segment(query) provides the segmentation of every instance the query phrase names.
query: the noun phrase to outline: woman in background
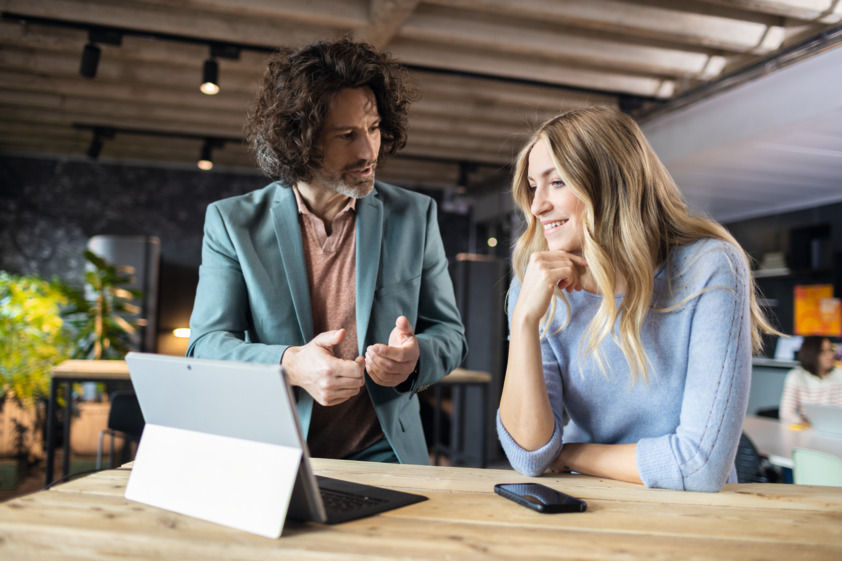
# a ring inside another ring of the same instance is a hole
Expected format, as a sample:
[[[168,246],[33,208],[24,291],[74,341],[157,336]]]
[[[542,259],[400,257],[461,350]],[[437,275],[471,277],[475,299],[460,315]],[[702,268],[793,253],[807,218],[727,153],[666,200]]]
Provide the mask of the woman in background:
[[[809,420],[802,411],[802,404],[822,404],[842,407],[842,369],[835,367],[835,349],[829,338],[818,336],[806,336],[798,353],[800,366],[790,371],[786,377],[780,405],[780,419],[788,423],[809,424]]]
[[[771,330],[756,303],[747,257],[732,236],[715,221],[691,215],[672,179],[631,117],[609,108],[592,108],[565,113],[543,124],[518,156],[512,195],[526,218],[527,229],[519,239],[513,253],[514,278],[509,292],[510,350],[497,424],[499,438],[513,467],[527,475],[540,475],[546,470],[571,471],[673,489],[716,491],[727,481],[737,482],[734,461],[747,403],[752,349],[760,346],[760,330]],[[571,422],[561,424],[565,411]]]

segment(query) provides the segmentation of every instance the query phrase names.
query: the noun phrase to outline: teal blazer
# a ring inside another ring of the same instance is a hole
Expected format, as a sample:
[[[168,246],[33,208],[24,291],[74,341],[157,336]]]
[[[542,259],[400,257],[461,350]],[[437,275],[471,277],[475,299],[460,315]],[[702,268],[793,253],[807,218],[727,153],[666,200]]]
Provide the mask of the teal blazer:
[[[356,202],[356,324],[360,355],[369,344],[386,343],[397,317],[405,314],[415,329],[420,351],[417,377],[413,377],[406,391],[376,385],[367,374],[365,384],[385,436],[401,463],[427,464],[429,459],[420,419],[418,393],[460,365],[468,349],[439,231],[434,199],[377,181],[372,193]],[[262,189],[212,203],[206,211],[200,277],[190,322],[191,334],[187,356],[278,364],[286,347],[303,345],[314,337],[310,299],[296,202],[293,190],[276,181]],[[298,415],[306,437],[314,400],[307,392],[298,390]]]

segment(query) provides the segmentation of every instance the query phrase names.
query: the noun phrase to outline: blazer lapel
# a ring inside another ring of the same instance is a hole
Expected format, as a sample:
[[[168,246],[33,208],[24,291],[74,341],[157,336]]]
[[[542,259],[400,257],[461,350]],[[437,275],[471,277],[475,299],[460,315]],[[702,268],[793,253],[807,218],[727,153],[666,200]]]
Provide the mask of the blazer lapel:
[[[314,335],[313,330],[312,313],[301,234],[295,197],[290,187],[278,186],[275,203],[271,210],[273,221],[282,263],[282,268],[286,276],[303,342],[309,342]]]
[[[379,269],[383,220],[383,208],[375,187],[372,193],[358,201],[356,223],[356,318],[359,353],[363,355]]]

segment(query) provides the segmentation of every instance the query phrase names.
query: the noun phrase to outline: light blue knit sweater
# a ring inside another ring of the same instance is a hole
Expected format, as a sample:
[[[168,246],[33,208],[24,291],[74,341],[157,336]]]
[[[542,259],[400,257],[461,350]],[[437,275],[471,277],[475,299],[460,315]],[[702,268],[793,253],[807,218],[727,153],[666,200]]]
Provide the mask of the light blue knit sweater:
[[[601,371],[593,356],[585,356],[582,342],[588,323],[598,308],[602,297],[583,291],[568,294],[572,314],[568,326],[553,335],[567,316],[567,309],[559,299],[549,335],[541,341],[544,376],[555,418],[555,430],[549,442],[540,449],[528,452],[513,441],[497,415],[498,435],[512,467],[532,477],[543,473],[560,452],[563,442],[637,443],[637,467],[643,483],[649,487],[717,492],[725,482],[737,482],[734,461],[746,409],[751,368],[751,349],[749,295],[749,271],[739,250],[724,241],[706,239],[673,248],[666,264],[657,271],[654,283],[653,308],[664,308],[681,303],[677,309],[662,313],[651,308],[644,320],[641,336],[650,364],[648,382],[631,383],[630,370],[620,348],[609,336],[601,344],[606,372]],[[515,277],[510,289],[508,311],[510,320],[521,283]],[[565,407],[571,421],[562,428],[562,417]]]

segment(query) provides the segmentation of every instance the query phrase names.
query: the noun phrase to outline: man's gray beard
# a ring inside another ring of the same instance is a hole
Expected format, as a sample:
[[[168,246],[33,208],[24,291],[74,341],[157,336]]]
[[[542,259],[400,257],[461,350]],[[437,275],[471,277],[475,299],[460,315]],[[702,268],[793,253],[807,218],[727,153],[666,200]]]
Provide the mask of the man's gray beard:
[[[369,181],[354,185],[349,184],[340,178],[334,179],[323,176],[317,179],[327,188],[337,193],[357,199],[365,197],[372,191],[374,182],[374,177]]]

